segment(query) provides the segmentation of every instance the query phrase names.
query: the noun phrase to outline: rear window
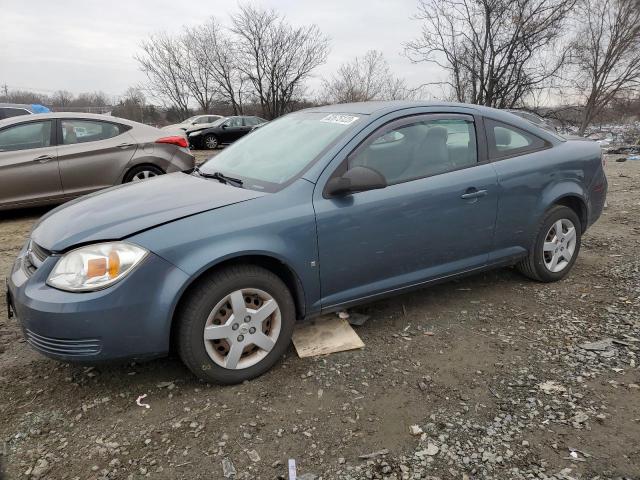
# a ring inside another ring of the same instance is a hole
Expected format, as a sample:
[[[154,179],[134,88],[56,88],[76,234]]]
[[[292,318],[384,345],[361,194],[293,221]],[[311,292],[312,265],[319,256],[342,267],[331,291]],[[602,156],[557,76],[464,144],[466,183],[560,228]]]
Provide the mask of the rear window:
[[[62,135],[62,144],[66,145],[91,142],[109,139],[119,135],[132,128],[130,126],[109,122],[89,120],[61,119]]]

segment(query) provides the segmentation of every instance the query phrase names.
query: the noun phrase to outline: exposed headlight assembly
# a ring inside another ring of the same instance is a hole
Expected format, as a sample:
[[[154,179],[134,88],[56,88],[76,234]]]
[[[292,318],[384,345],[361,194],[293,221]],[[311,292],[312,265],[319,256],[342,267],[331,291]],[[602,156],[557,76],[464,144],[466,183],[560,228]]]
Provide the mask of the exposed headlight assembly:
[[[198,136],[202,134],[202,131],[200,130],[198,131],[191,132],[187,135],[190,137]]]
[[[84,246],[66,253],[57,263],[47,279],[47,284],[61,290],[76,292],[82,292],[99,290],[107,287],[117,282],[126,276],[138,264],[147,256],[148,251],[136,245],[125,242],[109,242]]]

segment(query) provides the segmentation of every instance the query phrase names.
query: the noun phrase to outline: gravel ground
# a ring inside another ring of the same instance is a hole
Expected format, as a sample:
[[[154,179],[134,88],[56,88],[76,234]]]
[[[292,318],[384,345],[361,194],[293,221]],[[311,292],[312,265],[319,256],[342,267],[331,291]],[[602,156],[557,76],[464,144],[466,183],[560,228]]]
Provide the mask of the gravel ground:
[[[86,367],[57,363],[34,352],[23,342],[18,325],[6,318],[4,298],[0,300],[0,444],[7,478],[84,479],[262,479],[287,478],[287,459],[295,459],[300,479],[411,479],[640,478],[640,162],[617,163],[610,158],[607,172],[610,182],[609,205],[599,222],[584,235],[581,255],[569,277],[557,284],[534,284],[510,269],[502,269],[372,304],[360,310],[372,318],[357,330],[366,348],[313,359],[298,359],[292,348],[274,369],[259,379],[237,386],[223,387],[199,383],[174,357],[141,364]],[[0,225],[0,276],[5,276],[36,219],[45,209],[4,213]],[[136,397],[146,393],[149,410],[136,405]]]

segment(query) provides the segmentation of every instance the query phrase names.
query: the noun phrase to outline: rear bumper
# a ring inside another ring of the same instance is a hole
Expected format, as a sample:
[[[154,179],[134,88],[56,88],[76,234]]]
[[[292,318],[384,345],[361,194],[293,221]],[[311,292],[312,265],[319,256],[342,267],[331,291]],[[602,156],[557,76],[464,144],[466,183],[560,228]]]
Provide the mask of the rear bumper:
[[[75,293],[61,291],[46,285],[46,278],[59,258],[50,256],[31,276],[23,265],[24,249],[16,261],[11,275],[7,280],[10,303],[29,345],[42,354],[58,360],[80,362],[94,362],[136,358],[147,358],[161,356],[168,353],[172,312],[175,300],[187,278],[186,274],[156,255],[150,254],[139,267],[123,280],[109,288],[95,292]]]
[[[596,222],[601,215],[605,206],[608,189],[608,182],[605,174],[603,170],[601,170],[592,183],[590,191],[589,204],[588,221],[587,226],[590,226]]]

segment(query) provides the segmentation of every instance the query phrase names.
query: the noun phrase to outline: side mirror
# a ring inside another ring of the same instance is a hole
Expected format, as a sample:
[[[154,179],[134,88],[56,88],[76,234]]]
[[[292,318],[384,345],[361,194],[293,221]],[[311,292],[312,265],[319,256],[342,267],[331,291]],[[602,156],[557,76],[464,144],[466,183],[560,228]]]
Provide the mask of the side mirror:
[[[228,128],[228,125],[226,124],[224,124],[220,126],[222,127],[220,128],[224,129]]]
[[[376,170],[362,166],[355,166],[347,171],[340,177],[331,178],[328,182],[325,190],[326,196],[340,196],[368,190],[379,189],[385,188],[387,185],[386,179]]]

